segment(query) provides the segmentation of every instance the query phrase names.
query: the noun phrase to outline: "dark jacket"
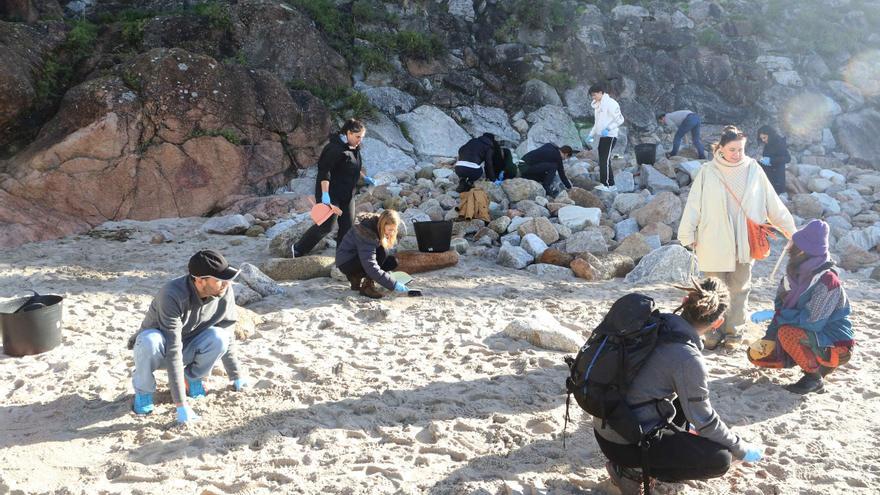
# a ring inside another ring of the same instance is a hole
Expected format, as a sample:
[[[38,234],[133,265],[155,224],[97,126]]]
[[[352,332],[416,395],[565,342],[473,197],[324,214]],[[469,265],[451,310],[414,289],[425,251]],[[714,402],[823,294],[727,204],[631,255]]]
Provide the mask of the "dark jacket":
[[[361,165],[360,147],[352,149],[347,143],[343,142],[339,134],[332,134],[327,145],[323,149],[318,161],[318,173],[316,179],[315,197],[317,202],[321,200],[322,191],[320,183],[325,180],[330,182],[329,192],[332,203],[338,206],[348,204],[352,197],[360,175]]]
[[[791,161],[791,157],[787,148],[787,143],[786,138],[780,135],[772,128],[768,126],[764,126],[759,130],[759,134],[768,134],[768,141],[764,146],[761,156],[770,157],[770,166],[761,165],[764,171],[777,193],[780,194],[785,192],[785,165]]]
[[[378,214],[367,214],[362,217],[359,223],[347,232],[338,247],[336,253],[336,267],[340,266],[356,258],[360,260],[362,266],[368,277],[389,290],[394,290],[395,282],[388,273],[382,270],[377,260],[377,249],[381,243],[378,232]]]
[[[497,146],[493,136],[487,133],[477,138],[473,138],[459,148],[458,155],[458,160],[471,162],[477,164],[483,163],[485,176],[489,179],[494,180],[496,176],[494,160],[495,149]]]
[[[521,158],[527,167],[543,163],[552,163],[557,166],[557,171],[561,180],[565,187],[570,189],[572,186],[565,173],[562,157],[559,148],[554,144],[548,143],[527,153]]]
[[[634,408],[634,414],[645,432],[663,421],[661,410],[671,419],[676,412],[671,402],[677,397],[689,422],[693,424],[700,436],[728,448],[740,460],[745,454],[743,443],[723,422],[709,401],[708,375],[701,351],[702,345],[698,336],[692,326],[679,316],[671,314],[661,314],[668,330],[685,336],[688,342],[684,343],[667,341],[659,343],[638,373],[627,391],[626,400],[628,404],[647,404],[642,407]],[[594,430],[605,439],[612,442],[626,444],[626,440],[610,428],[607,424],[603,427],[603,420],[593,417]],[[663,405],[652,401],[662,399]]]

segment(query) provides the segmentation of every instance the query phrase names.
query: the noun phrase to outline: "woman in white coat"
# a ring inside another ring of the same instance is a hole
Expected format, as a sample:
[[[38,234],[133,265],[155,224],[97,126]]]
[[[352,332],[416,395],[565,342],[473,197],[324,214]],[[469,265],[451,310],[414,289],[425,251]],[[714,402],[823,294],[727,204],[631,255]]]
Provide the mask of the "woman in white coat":
[[[678,238],[683,246],[690,247],[695,251],[700,269],[705,275],[721,278],[730,290],[731,302],[726,322],[718,331],[705,337],[705,347],[713,348],[723,341],[734,342],[742,339],[736,328],[745,323],[745,313],[749,295],[753,260],[750,253],[746,215],[754,222],[770,223],[788,239],[797,230],[793,218],[782,202],[760,166],[754,159],[745,155],[746,136],[734,126],[726,126],[719,142],[712,146],[713,159],[701,167],[696,176],[690,190],[678,231]]]
[[[613,172],[611,168],[611,156],[618,137],[618,130],[624,121],[618,102],[605,92],[605,87],[599,84],[595,84],[589,88],[589,93],[592,99],[591,105],[594,111],[594,125],[590,132],[588,142],[593,142],[595,138],[599,138],[598,151],[599,157],[598,161],[601,185],[595,188],[601,190],[615,190]]]

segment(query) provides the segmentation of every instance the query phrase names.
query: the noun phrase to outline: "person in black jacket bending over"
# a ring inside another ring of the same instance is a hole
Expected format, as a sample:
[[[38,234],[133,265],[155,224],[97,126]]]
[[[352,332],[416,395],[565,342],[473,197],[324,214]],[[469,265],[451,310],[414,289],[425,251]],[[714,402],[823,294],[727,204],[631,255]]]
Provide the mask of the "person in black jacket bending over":
[[[398,230],[401,220],[397,210],[386,210],[379,214],[367,214],[362,216],[358,224],[345,235],[337,249],[336,256],[336,266],[349,280],[352,290],[358,290],[361,294],[371,298],[380,298],[384,295],[376,289],[374,282],[390,290],[403,293],[408,290],[405,285],[392,279],[388,272],[394,270],[398,264],[396,258],[387,252],[397,243]]]
[[[525,154],[522,159],[526,166],[526,170],[521,173],[521,177],[536,181],[542,184],[548,196],[555,197],[558,192],[553,189],[552,185],[557,173],[565,188],[569,190],[572,186],[565,173],[563,162],[573,155],[573,149],[566,145],[558,147],[550,142]]]
[[[458,160],[455,164],[454,169],[459,178],[459,185],[456,192],[464,192],[470,190],[476,180],[483,176],[484,168],[486,178],[495,181],[496,175],[494,160],[494,155],[499,145],[495,140],[495,136],[490,133],[485,133],[481,136],[470,140],[461,147],[458,152]],[[498,163],[499,169],[503,166]]]
[[[360,153],[360,144],[366,132],[364,124],[356,119],[349,119],[345,123],[339,133],[331,135],[328,143],[323,149],[318,161],[318,173],[316,178],[315,199],[325,204],[337,206],[342,211],[338,216],[337,242],[341,241],[354,222],[354,192],[362,172],[362,165]],[[310,227],[293,247],[293,257],[307,255],[332,229],[334,222],[330,219],[321,224]],[[371,185],[375,184],[372,178],[364,176],[364,180]]]
[[[782,194],[786,192],[785,185],[785,165],[792,160],[787,148],[787,142],[785,138],[777,133],[775,129],[765,124],[758,131],[759,142],[764,143],[762,157],[759,162],[777,194]]]

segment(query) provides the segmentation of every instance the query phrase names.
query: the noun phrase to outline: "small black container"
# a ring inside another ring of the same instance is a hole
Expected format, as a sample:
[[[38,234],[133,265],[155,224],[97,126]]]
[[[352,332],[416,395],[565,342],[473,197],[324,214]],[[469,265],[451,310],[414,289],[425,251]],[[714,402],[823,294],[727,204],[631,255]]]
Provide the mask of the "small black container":
[[[643,143],[635,146],[634,148],[636,156],[636,160],[639,165],[645,164],[650,165],[654,165],[656,161],[656,157],[657,143]]]
[[[5,302],[0,304],[0,330],[2,334],[3,350],[5,354],[17,357],[42,353],[52,349],[60,344],[61,338],[62,303],[63,297],[55,295],[40,295],[35,292],[33,296],[24,297]]]
[[[445,252],[449,250],[452,236],[452,221],[425,221],[423,222],[415,222],[414,225],[419,251],[435,253]]]

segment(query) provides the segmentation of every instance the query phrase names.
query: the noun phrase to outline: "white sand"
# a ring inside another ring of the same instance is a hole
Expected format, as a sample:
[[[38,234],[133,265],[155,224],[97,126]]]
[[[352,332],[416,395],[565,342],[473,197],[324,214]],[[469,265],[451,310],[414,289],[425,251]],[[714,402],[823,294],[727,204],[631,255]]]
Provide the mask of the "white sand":
[[[158,373],[160,403],[152,416],[139,418],[130,413],[132,359],[125,340],[138,325],[156,290],[166,281],[183,273],[188,257],[201,246],[221,249],[233,263],[258,263],[267,257],[265,239],[195,234],[202,218],[122,223],[140,230],[127,242],[79,237],[28,245],[0,253],[0,299],[24,295],[29,288],[66,295],[62,346],[42,355],[23,358],[0,357],[0,494],[16,489],[26,493],[187,493],[191,494],[260,493],[427,493],[431,494],[612,493],[593,434],[575,405],[566,449],[561,440],[565,399],[563,353],[545,351],[500,335],[508,320],[545,308],[561,321],[592,329],[616,297],[635,288],[621,282],[546,281],[469,256],[456,268],[420,275],[413,285],[423,289],[427,297],[367,300],[350,291],[345,283],[324,279],[287,284],[289,296],[272,296],[250,307],[265,318],[254,336],[238,345],[254,388],[242,394],[231,391],[221,366],[207,381],[208,396],[193,405],[204,420],[194,426],[176,427],[164,372]],[[780,388],[798,377],[796,370],[761,370],[749,367],[743,351],[706,354],[711,374],[712,400],[724,420],[743,436],[768,446],[766,460],[754,465],[737,465],[721,479],[664,486],[657,493],[827,494],[880,492],[880,345],[878,283],[850,276],[847,280],[859,345],[852,363],[832,375],[825,394],[801,398]],[[776,283],[757,277],[750,308],[769,308]],[[637,287],[672,309],[679,295],[664,286]],[[181,242],[151,246],[148,239],[156,228],[168,228]],[[774,260],[758,264],[756,274],[765,278]]]

